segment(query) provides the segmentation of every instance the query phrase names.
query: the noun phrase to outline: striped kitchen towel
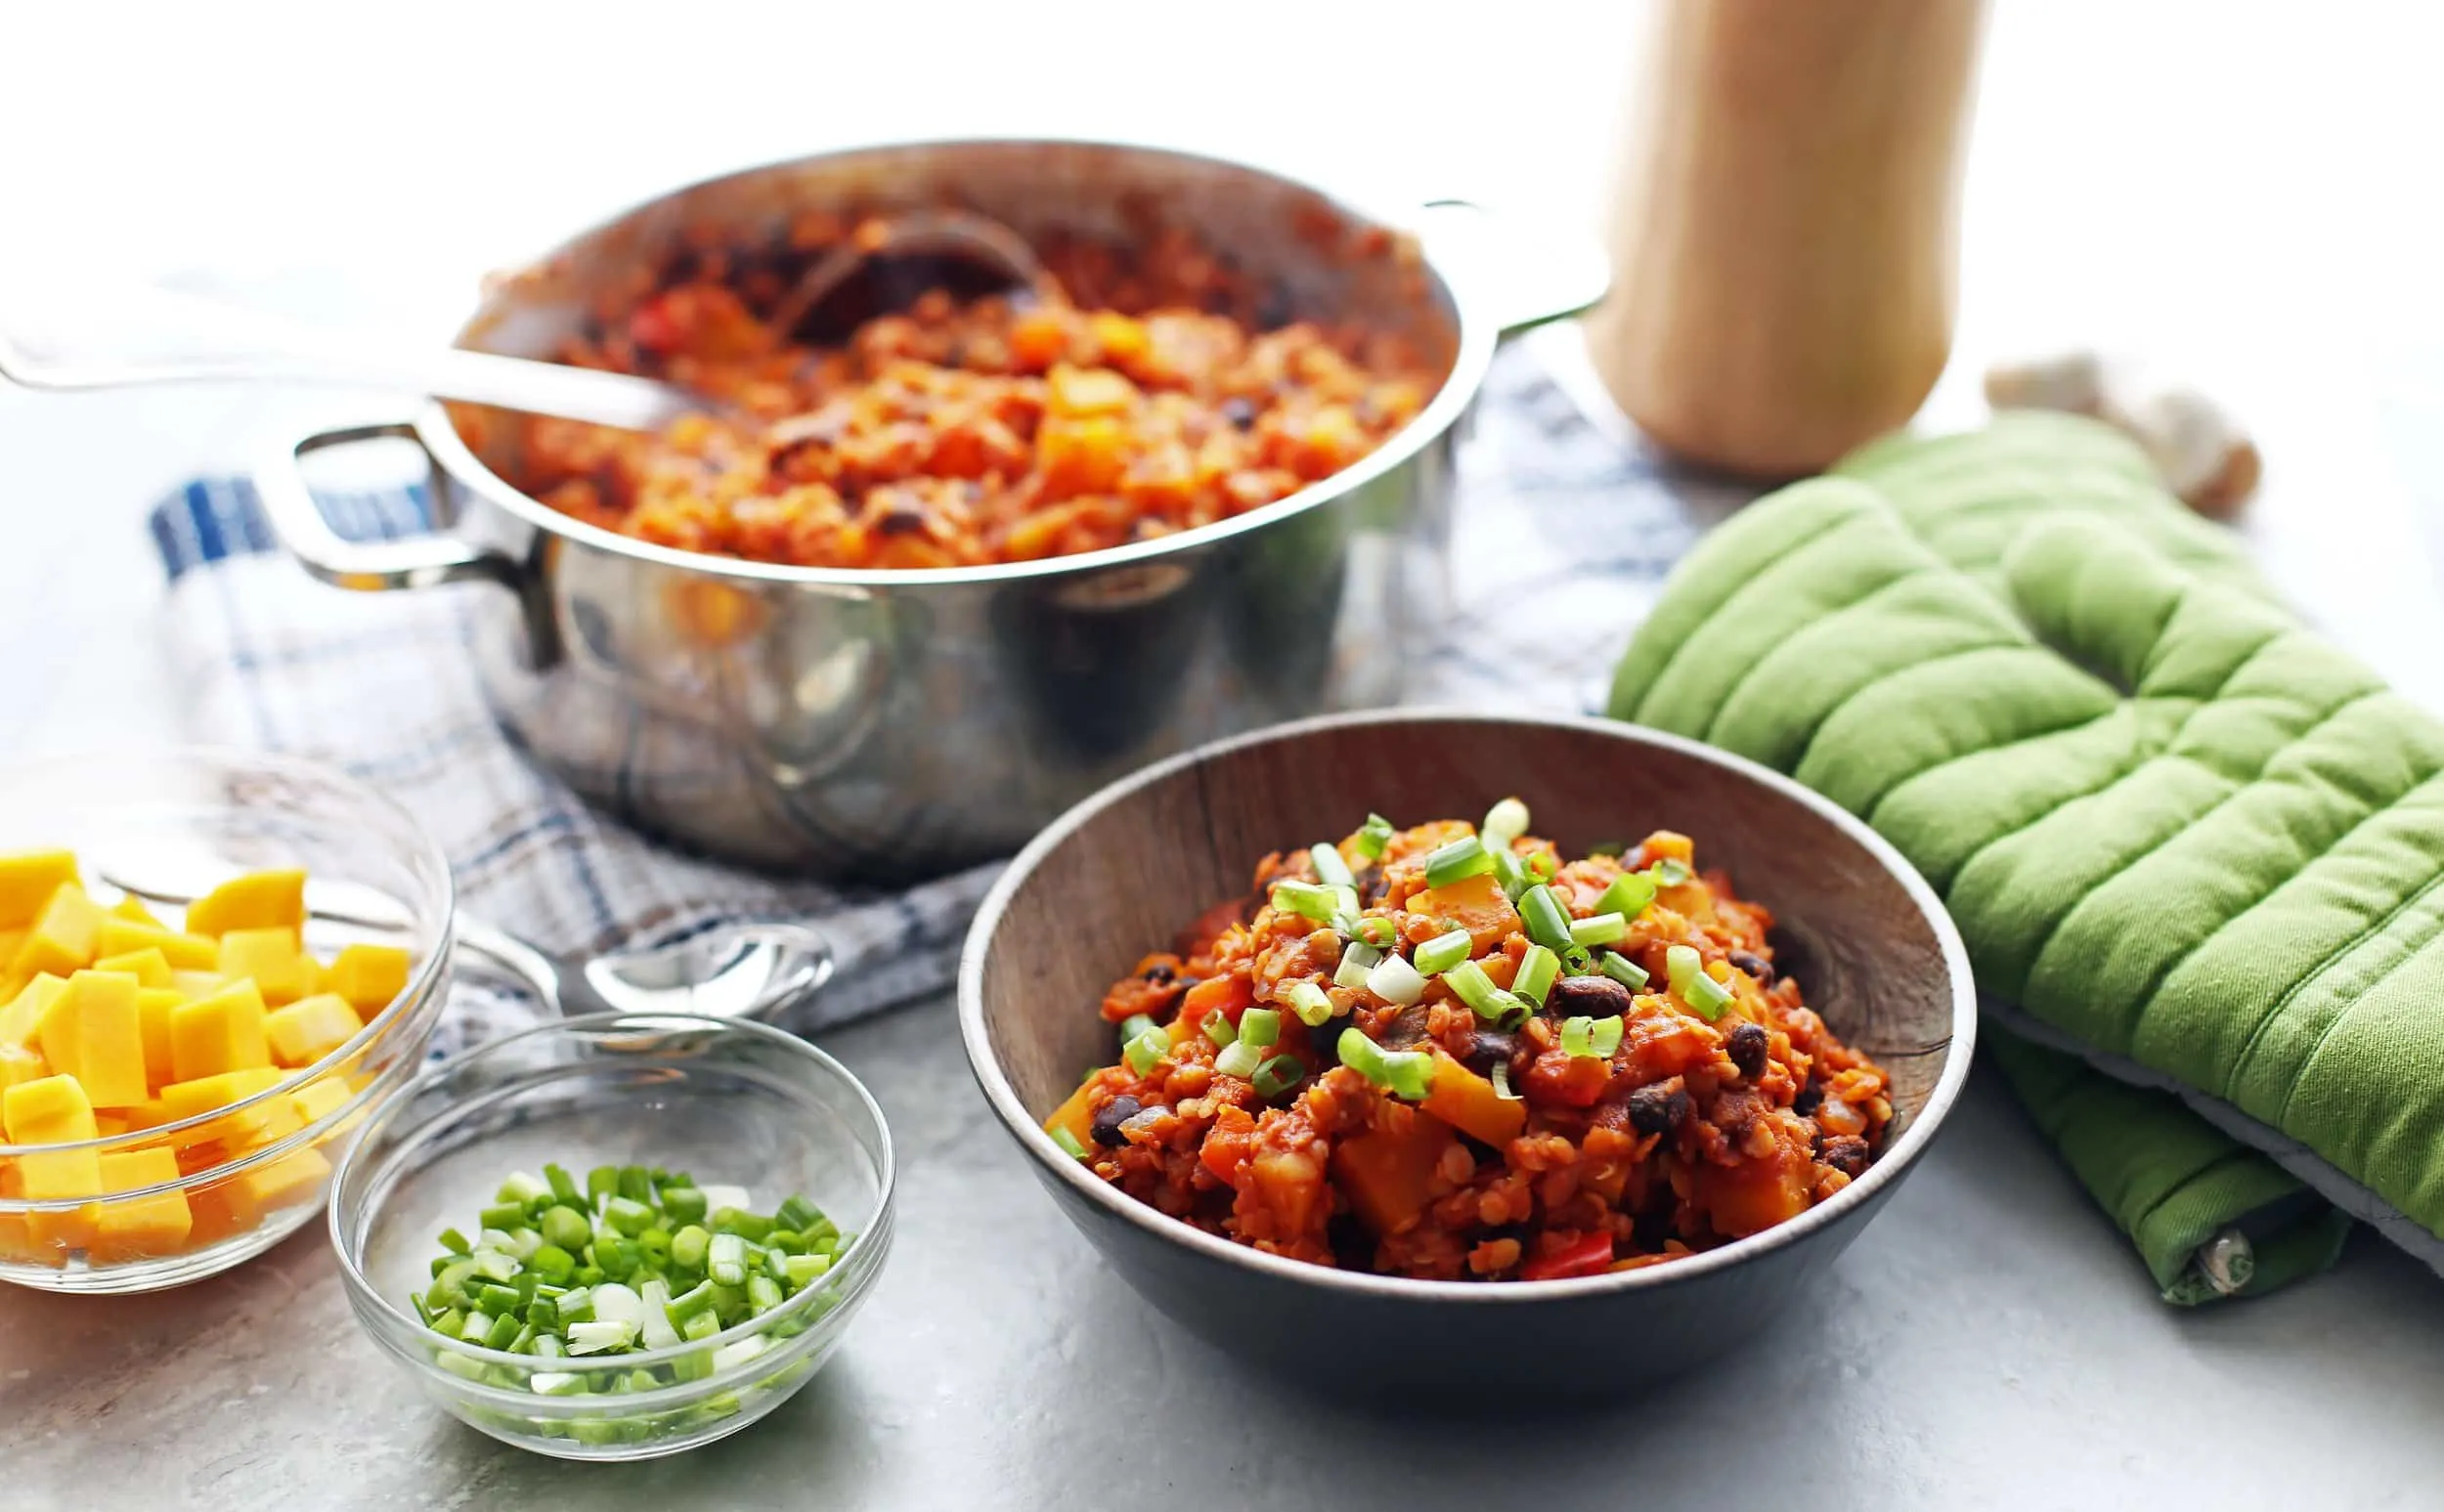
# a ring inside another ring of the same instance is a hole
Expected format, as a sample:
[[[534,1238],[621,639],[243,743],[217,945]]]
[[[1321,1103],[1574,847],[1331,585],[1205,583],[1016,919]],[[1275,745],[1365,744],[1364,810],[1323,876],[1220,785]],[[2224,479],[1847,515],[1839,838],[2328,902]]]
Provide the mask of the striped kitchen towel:
[[[838,953],[837,976],[795,1027],[816,1029],[940,990],[951,981],[963,929],[996,869],[989,866],[896,892],[862,892],[744,873],[651,842],[589,808],[499,732],[476,679],[461,593],[348,594],[311,581],[282,555],[246,483],[208,479],[192,483],[157,506],[150,525],[171,586],[163,630],[188,736],[198,742],[289,752],[330,761],[393,795],[434,833],[453,862],[466,910],[556,953],[675,942],[720,921],[786,917],[818,921]],[[1463,458],[1453,555],[1458,609],[1414,689],[1418,701],[1534,711],[1594,712],[1627,634],[1705,520],[1735,497],[1671,481],[1647,458],[1595,432],[1522,350],[1499,361]],[[421,487],[321,496],[334,530],[353,539],[392,539],[427,529],[430,502]],[[439,1054],[503,1031],[532,1012],[512,999],[465,993],[436,1037]],[[1597,633],[1553,634],[1554,625],[1600,627]]]

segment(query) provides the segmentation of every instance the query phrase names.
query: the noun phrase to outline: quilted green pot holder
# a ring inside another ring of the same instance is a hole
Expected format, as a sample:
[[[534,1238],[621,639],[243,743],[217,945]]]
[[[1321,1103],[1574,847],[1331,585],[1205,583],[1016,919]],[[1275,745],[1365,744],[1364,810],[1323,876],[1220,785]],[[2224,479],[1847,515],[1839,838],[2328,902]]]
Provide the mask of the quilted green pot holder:
[[[2166,1100],[2105,1113],[2106,1133],[2047,1131],[2173,1294],[2200,1264],[2194,1231],[2253,1237],[2257,1258],[2294,1274],[2332,1257],[2338,1222],[2302,1205],[2292,1176],[2432,1264],[2444,1265],[2444,727],[2283,609],[2228,538],[2159,491],[2136,449],[2101,424],[2025,413],[1962,437],[1890,440],[1741,512],[1683,562],[1621,665],[1610,705],[1614,715],[1705,739],[1786,772],[1859,814],[1908,855],[1944,898],[1968,944],[1990,1016],[2196,1110],[2165,1130]],[[2220,1196],[2159,1190],[2149,1211],[2132,1210],[2149,1182],[2101,1169],[2100,1151],[2144,1168],[2181,1140],[2186,1163],[2223,1164]],[[2062,1088],[2007,1048],[1999,1061],[2045,1122]],[[2175,1201],[2183,1221],[2148,1229]]]

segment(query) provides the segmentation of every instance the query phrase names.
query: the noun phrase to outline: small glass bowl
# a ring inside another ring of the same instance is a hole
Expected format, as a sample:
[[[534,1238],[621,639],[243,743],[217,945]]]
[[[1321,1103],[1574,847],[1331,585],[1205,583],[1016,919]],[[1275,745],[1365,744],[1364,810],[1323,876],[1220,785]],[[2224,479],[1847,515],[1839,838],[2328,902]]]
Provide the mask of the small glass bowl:
[[[0,773],[0,851],[73,848],[89,889],[109,898],[112,883],[193,896],[240,872],[302,866],[309,874],[308,905],[399,922],[385,931],[308,919],[304,942],[319,955],[369,936],[407,946],[415,962],[406,991],[343,1045],[271,1089],[191,1119],[72,1144],[0,1147],[0,1279],[56,1292],[121,1293],[162,1289],[208,1277],[265,1250],[312,1219],[367,1108],[414,1073],[445,1002],[455,894],[446,857],[406,811],[375,791],[315,763],[252,754],[187,750],[156,755],[78,756],[22,766]],[[13,1166],[23,1155],[88,1149],[100,1155],[162,1146],[177,1152],[179,1179],[93,1199],[25,1200]],[[187,1206],[191,1226],[183,1238],[111,1239],[102,1217],[134,1214],[174,1195]],[[289,1099],[336,1079],[342,1087],[312,1102],[303,1121]],[[275,1141],[263,1133],[284,1123],[297,1126]]]
[[[496,1439],[547,1455],[586,1460],[644,1459],[677,1452],[733,1434],[787,1400],[828,1358],[883,1267],[892,1237],[894,1158],[882,1111],[855,1078],[829,1056],[784,1033],[753,1022],[684,1015],[602,1015],[559,1020],[475,1049],[428,1071],[375,1110],[336,1176],[329,1224],[353,1310],[367,1330],[448,1411]],[[684,1170],[700,1184],[745,1187],[764,1211],[796,1192],[815,1203],[850,1239],[827,1275],[771,1311],[696,1344],[610,1357],[539,1358],[452,1341],[421,1324],[408,1299],[429,1285],[444,1228],[467,1230],[512,1171],[535,1173],[553,1161],[577,1173],[605,1163]]]

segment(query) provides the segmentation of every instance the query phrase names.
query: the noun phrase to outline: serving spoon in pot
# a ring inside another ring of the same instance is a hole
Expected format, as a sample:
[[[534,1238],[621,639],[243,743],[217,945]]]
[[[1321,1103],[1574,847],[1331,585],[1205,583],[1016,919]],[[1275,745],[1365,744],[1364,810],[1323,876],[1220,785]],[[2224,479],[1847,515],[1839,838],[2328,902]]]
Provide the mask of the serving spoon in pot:
[[[112,302],[121,309],[138,301],[179,307],[179,313],[241,349],[232,354],[150,359],[77,358],[28,346],[15,324],[23,311],[16,298],[0,309],[0,376],[31,390],[89,390],[169,382],[265,380],[409,392],[623,429],[653,432],[689,413],[719,412],[726,406],[710,396],[659,379],[455,348],[407,345],[317,329],[159,290],[141,290]],[[982,281],[1046,292],[1054,285],[1026,239],[994,220],[967,211],[940,208],[875,220],[807,269],[774,310],[771,323],[792,333],[875,262],[920,257],[968,265]]]
[[[786,922],[719,924],[676,943],[585,958],[553,955],[496,927],[460,913],[456,924],[456,940],[496,974],[531,993],[549,1011],[565,1015],[604,1013],[688,1015],[774,1022],[822,988],[837,965],[828,939],[812,925]],[[311,919],[375,933],[396,934],[406,927],[398,916],[318,904],[308,910]],[[185,907],[196,896],[106,874],[100,880],[149,901]]]

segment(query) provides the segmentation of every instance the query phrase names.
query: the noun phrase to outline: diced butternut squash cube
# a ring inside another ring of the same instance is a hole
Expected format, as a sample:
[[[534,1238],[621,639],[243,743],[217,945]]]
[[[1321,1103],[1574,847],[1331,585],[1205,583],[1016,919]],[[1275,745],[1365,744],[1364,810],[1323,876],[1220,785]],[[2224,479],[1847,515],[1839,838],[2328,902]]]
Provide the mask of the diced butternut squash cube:
[[[37,1201],[92,1196],[101,1191],[98,1152],[83,1149],[37,1152],[17,1157],[23,1199]],[[89,1202],[70,1209],[26,1214],[29,1235],[36,1244],[67,1249],[83,1247],[90,1241],[97,1211]]]
[[[23,1145],[70,1143],[97,1138],[92,1106],[81,1084],[71,1075],[58,1074],[12,1086],[0,1095],[0,1128],[11,1144]]]
[[[209,996],[180,1005],[171,1011],[169,1023],[171,1064],[175,1082],[184,1083],[224,1073],[270,1066],[270,1051],[264,1028],[265,1005],[253,981],[238,981]]]
[[[80,970],[43,1016],[39,1031],[42,1054],[55,1071],[76,1077],[95,1107],[121,1107],[144,1102],[148,1096],[135,975]]]
[[[35,1247],[25,1217],[16,1214],[0,1214],[0,1258],[19,1263],[41,1264],[57,1267],[64,1266],[66,1258],[65,1250]]]
[[[361,1017],[369,1021],[406,990],[412,972],[413,961],[409,952],[401,947],[354,943],[342,949],[325,972],[326,988],[350,1002]]]
[[[91,969],[96,971],[122,972],[136,977],[140,986],[150,988],[169,988],[172,984],[171,969],[163,952],[155,945],[141,950],[98,958]]]
[[[111,1138],[131,1132],[131,1126],[120,1112],[96,1110],[97,1137]]]
[[[99,953],[100,935],[107,915],[72,882],[60,884],[44,904],[11,963],[11,969],[26,978],[41,972],[64,976],[89,966]]]
[[[189,999],[174,988],[147,987],[138,990],[137,1005],[146,1077],[149,1087],[157,1088],[175,1080],[171,1048],[170,1014]]]
[[[1091,1151],[1096,1145],[1091,1126],[1090,1095],[1098,1081],[1094,1077],[1078,1086],[1069,1098],[1044,1120],[1042,1127],[1049,1133],[1067,1131],[1082,1147]]]
[[[1522,1132],[1527,1112],[1524,1101],[1501,1098],[1492,1082],[1436,1048],[1432,1050],[1433,1075],[1423,1111],[1499,1149]]]
[[[131,893],[124,895],[109,907],[109,913],[112,918],[141,924],[159,929],[166,928],[142,899]]]
[[[1432,1195],[1434,1179],[1445,1150],[1456,1144],[1456,1136],[1438,1120],[1417,1117],[1404,1133],[1376,1128],[1339,1142],[1332,1153],[1331,1168],[1358,1217],[1377,1235],[1400,1232],[1417,1224]]]
[[[192,1228],[192,1215],[184,1193],[173,1190],[139,1198],[97,1203],[90,1249],[94,1260],[111,1261],[176,1253],[184,1246]],[[102,1155],[99,1160],[102,1190],[106,1193],[126,1192],[178,1181],[181,1174],[170,1149],[150,1148]]]
[[[348,1041],[362,1026],[355,1010],[345,998],[335,993],[325,993],[301,999],[267,1015],[264,1028],[275,1059],[285,1066],[307,1065]]]
[[[181,1121],[221,1108],[280,1085],[285,1073],[269,1066],[221,1073],[186,1081],[173,1082],[161,1088],[157,1102],[171,1122]],[[228,1120],[198,1129],[195,1137],[198,1142],[226,1138],[241,1142],[266,1125],[268,1102],[230,1116]]]
[[[1520,928],[1519,918],[1494,874],[1486,873],[1415,894],[1407,906],[1410,912],[1448,922],[1471,934],[1472,949],[1480,953],[1494,948],[1510,932]]]
[[[37,1042],[41,1020],[52,1005],[67,989],[65,977],[45,973],[35,977],[21,989],[6,1009],[0,1009],[0,1044],[33,1048]]]
[[[22,1046],[0,1044],[0,1089],[38,1079],[50,1074],[46,1062],[38,1053]]]
[[[218,969],[227,978],[251,978],[265,1004],[276,1007],[296,1001],[316,991],[320,981],[320,966],[301,951],[296,932],[285,927],[232,929],[221,935]]]
[[[268,1100],[258,1107],[231,1115],[231,1124],[246,1126],[243,1136],[230,1136],[240,1152],[266,1147],[304,1128],[304,1119],[292,1097],[284,1096]]]
[[[217,972],[219,945],[216,939],[200,935],[180,933],[144,923],[111,917],[104,920],[98,936],[98,950],[101,955],[116,956],[152,948],[158,948],[173,971]]]
[[[308,1146],[232,1177],[221,1188],[235,1213],[243,1223],[250,1224],[279,1209],[317,1198],[331,1167],[319,1150]]]
[[[117,1115],[124,1121],[129,1132],[136,1132],[158,1127],[173,1120],[164,1103],[158,1098],[119,1110]]]
[[[180,970],[173,967],[170,987],[184,1000],[190,1001],[209,995],[230,984],[228,979],[215,970]]]
[[[0,855],[0,929],[15,929],[32,926],[62,885],[79,885],[80,877],[75,856],[71,851],[52,850]]]
[[[219,886],[189,908],[184,924],[188,932],[225,936],[229,931],[284,929],[294,937],[303,929],[305,873],[300,870],[278,870],[242,875]]]
[[[334,1112],[354,1095],[352,1089],[341,1078],[326,1076],[292,1092],[289,1102],[303,1123],[311,1124]]]
[[[14,961],[30,929],[29,925],[0,929],[0,972],[5,972]]]

